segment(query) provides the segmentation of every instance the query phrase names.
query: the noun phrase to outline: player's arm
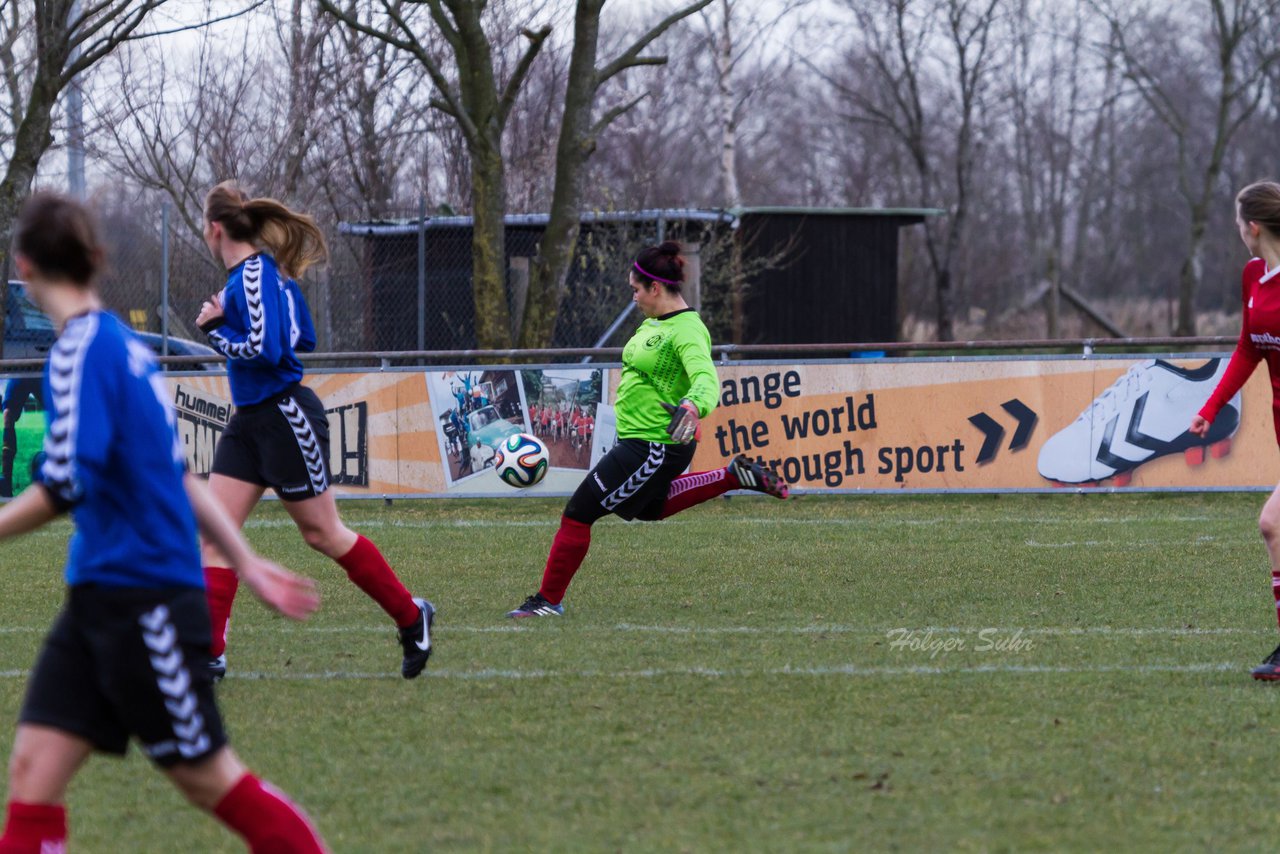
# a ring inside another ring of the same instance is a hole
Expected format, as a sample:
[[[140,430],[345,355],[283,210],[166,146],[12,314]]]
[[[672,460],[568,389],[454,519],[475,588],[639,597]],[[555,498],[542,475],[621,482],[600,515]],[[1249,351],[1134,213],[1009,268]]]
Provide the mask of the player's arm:
[[[37,483],[26,489],[17,497],[5,504],[0,510],[0,539],[5,539],[38,529],[62,513],[49,492],[42,484]]]
[[[206,484],[189,472],[184,476],[184,485],[202,534],[225,555],[238,575],[264,603],[288,617],[303,620],[318,608],[319,598],[312,581],[292,573],[280,566],[257,555],[251,548],[243,535],[210,492]]]
[[[210,344],[227,358],[244,361],[259,360],[273,365],[279,361],[282,350],[280,319],[280,285],[274,266],[263,264],[258,275],[241,276],[241,288],[234,290],[224,289],[222,297],[222,309],[226,317],[236,316],[246,331],[239,334],[228,325],[220,326],[209,333]]]
[[[1201,436],[1207,435],[1210,426],[1222,408],[1243,386],[1264,356],[1253,342],[1251,335],[1250,311],[1251,283],[1259,275],[1255,265],[1266,265],[1259,259],[1253,259],[1246,267],[1242,277],[1242,317],[1240,337],[1221,380],[1209,399],[1189,425],[1189,432]]]
[[[289,313],[291,341],[293,349],[298,352],[313,352],[317,342],[313,320],[307,303],[301,289],[296,280],[290,279],[286,283],[286,302]]]
[[[679,405],[662,403],[672,417],[666,429],[668,433],[676,442],[685,443],[697,440],[700,436],[701,419],[710,414],[718,406],[719,392],[719,380],[711,355],[709,335],[702,328],[681,334],[673,344],[691,383]]]

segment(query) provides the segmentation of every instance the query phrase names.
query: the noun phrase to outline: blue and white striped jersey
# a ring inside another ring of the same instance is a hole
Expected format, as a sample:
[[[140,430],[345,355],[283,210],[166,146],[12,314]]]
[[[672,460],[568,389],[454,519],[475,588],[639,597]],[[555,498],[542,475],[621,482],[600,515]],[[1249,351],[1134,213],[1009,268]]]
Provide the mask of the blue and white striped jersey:
[[[260,253],[250,257],[232,269],[222,293],[223,324],[209,334],[210,344],[228,358],[228,374],[233,401],[238,407],[261,403],[302,380],[303,369],[294,352],[315,349],[315,332],[307,305],[297,284],[281,276],[275,261],[270,255]]]
[[[96,311],[70,319],[50,352],[43,377],[47,424],[40,480],[58,503],[71,509],[76,529],[70,541],[66,578],[68,585],[87,583],[132,587],[204,587],[204,581],[197,541],[195,517],[184,487],[185,457],[176,432],[172,396],[151,352],[111,313]]]

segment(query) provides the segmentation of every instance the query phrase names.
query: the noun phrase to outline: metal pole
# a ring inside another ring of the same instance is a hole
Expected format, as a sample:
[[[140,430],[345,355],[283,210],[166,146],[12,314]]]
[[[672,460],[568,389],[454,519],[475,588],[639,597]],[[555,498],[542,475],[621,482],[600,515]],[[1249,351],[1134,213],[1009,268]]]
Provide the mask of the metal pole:
[[[634,308],[635,304],[629,301],[626,306],[607,329],[593,345],[593,349],[598,349],[603,347],[627,318]],[[592,355],[586,355],[579,361],[586,364],[592,360]]]
[[[419,204],[418,231],[418,281],[417,304],[417,341],[419,350],[425,350],[426,272],[425,252],[426,248],[425,232],[426,228],[426,206],[425,197],[420,197]]]
[[[85,175],[83,111],[82,90],[80,75],[76,75],[69,83],[67,104],[68,136],[68,178],[69,192],[72,197],[79,199],[85,198]],[[80,2],[76,0],[71,5],[68,15],[69,24],[80,18]],[[81,55],[78,42],[72,49],[68,58],[69,63],[75,63]]]
[[[162,355],[168,355],[169,349],[169,286],[170,282],[169,273],[170,264],[169,259],[170,250],[169,241],[169,202],[165,201],[162,205],[162,224],[161,243],[162,247],[161,292],[161,319]]]

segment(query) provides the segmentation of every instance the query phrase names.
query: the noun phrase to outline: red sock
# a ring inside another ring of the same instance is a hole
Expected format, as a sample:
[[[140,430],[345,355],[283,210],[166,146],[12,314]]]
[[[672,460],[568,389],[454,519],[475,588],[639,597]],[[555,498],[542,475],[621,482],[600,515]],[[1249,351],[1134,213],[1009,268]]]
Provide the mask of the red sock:
[[[725,468],[702,472],[690,473],[680,476],[673,480],[659,518],[664,519],[698,504],[722,495],[731,490],[740,488],[739,481]]]
[[[1272,583],[1273,595],[1276,603],[1278,624],[1280,621],[1280,571],[1272,570]]]
[[[303,854],[310,851],[324,854],[327,850],[323,841],[309,819],[285,794],[269,784],[265,784],[251,774],[245,774],[215,807],[214,812],[217,818],[244,838],[253,854]]]
[[[420,612],[410,593],[401,582],[376,546],[363,536],[358,536],[355,545],[336,561],[343,567],[351,581],[378,604],[396,623],[401,629],[417,621]]]
[[[228,568],[209,566],[204,569],[212,632],[211,655],[215,657],[221,656],[225,651],[227,633],[232,606],[238,587],[238,577],[234,571]]]
[[[66,851],[67,826],[65,805],[59,804],[31,804],[9,801],[4,834],[0,839],[0,854],[61,854]]]
[[[562,600],[569,584],[585,558],[589,548],[591,535],[591,526],[562,516],[561,525],[556,534],[548,557],[539,593],[551,604],[559,604]]]

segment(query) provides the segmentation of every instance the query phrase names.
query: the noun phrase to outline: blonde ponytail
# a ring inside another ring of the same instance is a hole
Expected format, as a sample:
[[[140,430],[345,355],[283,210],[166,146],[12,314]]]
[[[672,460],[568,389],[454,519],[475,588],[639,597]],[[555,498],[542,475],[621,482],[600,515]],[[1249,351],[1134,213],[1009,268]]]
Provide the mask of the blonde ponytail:
[[[328,261],[328,249],[323,234],[311,216],[295,211],[273,198],[250,199],[231,181],[219,183],[210,191],[205,202],[205,219],[210,222],[220,222],[231,239],[252,243],[269,251],[285,275],[291,278],[300,278],[311,265]]]

